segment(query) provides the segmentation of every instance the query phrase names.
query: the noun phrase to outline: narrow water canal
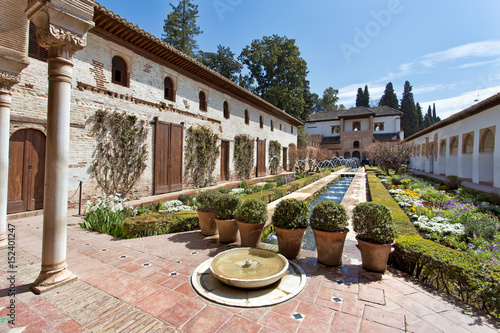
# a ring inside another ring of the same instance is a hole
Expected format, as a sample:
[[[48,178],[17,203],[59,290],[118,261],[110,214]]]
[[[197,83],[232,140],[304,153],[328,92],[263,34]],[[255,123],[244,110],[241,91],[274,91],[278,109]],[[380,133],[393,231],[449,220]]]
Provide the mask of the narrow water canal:
[[[347,174],[343,174],[336,182],[332,184],[323,192],[318,196],[315,199],[310,206],[310,213],[311,213],[316,204],[322,201],[334,201],[337,203],[341,202],[353,179],[355,175]],[[302,244],[302,249],[316,251],[316,246],[312,230],[309,226],[305,233],[304,238]],[[277,244],[277,239],[274,230],[269,236],[262,240],[265,243],[273,244]]]

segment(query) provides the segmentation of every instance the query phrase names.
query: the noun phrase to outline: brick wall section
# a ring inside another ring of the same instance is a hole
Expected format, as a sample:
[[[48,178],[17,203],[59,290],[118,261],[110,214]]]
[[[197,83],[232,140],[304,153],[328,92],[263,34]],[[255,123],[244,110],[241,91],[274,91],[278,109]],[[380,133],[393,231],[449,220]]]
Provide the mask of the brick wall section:
[[[80,181],[84,183],[83,192],[84,200],[98,194],[95,182],[87,172],[95,147],[95,140],[90,136],[91,118],[97,110],[105,109],[133,114],[147,123],[148,129],[147,143],[149,155],[146,169],[132,192],[134,198],[153,194],[153,163],[154,127],[151,123],[156,116],[161,121],[179,124],[183,123],[186,130],[189,126],[203,125],[209,127],[223,139],[230,141],[230,170],[233,170],[234,137],[238,134],[247,134],[256,139],[276,140],[284,147],[296,142],[296,127],[291,134],[291,125],[221,91],[183,75],[173,69],[146,58],[110,41],[89,32],[86,48],[74,55],[74,62],[71,113],[70,147],[69,180],[69,191],[70,203],[75,204],[78,199],[78,194],[74,195]],[[47,102],[47,63],[30,58],[31,65],[23,72],[22,82],[13,90],[12,107],[11,115],[37,119],[46,119]],[[116,55],[122,56],[129,66],[130,86],[126,87],[111,83],[111,58]],[[176,91],[175,102],[164,100],[164,79],[167,75],[173,80]],[[199,111],[198,95],[201,88],[207,93],[208,107],[206,112]],[[17,123],[11,122],[11,134],[20,127],[36,128],[45,132],[45,126],[26,123]],[[224,118],[222,108],[224,101],[228,101],[230,108],[230,119]],[[244,123],[244,109],[250,111],[250,125]],[[220,176],[220,159],[213,174],[216,179]],[[259,115],[264,116],[264,129],[259,128]],[[274,132],[269,129],[271,119],[274,123]],[[234,171],[229,178],[234,181]],[[266,166],[268,156],[266,143]]]

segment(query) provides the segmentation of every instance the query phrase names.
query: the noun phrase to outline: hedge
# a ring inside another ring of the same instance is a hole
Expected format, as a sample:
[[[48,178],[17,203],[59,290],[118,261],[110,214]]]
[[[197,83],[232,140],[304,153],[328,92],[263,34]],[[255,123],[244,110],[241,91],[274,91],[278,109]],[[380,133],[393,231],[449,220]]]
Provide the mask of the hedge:
[[[251,194],[247,195],[242,198],[242,201],[245,201],[251,198],[255,198],[260,199],[266,203],[266,204],[276,200],[282,197],[314,182],[328,175],[332,172],[329,170],[325,170],[320,173],[305,177],[283,185]]]
[[[125,238],[132,238],[149,236],[188,231],[197,230],[199,229],[199,222],[197,214],[195,211],[189,211],[185,212],[177,212],[172,214],[156,213],[142,216],[130,217],[124,220],[123,225],[125,233]]]
[[[393,199],[384,186],[372,171],[367,170],[368,183],[371,200],[387,205],[392,211],[398,230],[398,236],[396,240],[395,249],[389,260],[390,265],[416,278],[424,283],[433,287],[438,290],[460,299],[465,303],[480,307],[498,318],[500,314],[500,265],[488,265],[472,257],[465,252],[447,247],[421,237],[405,213]]]

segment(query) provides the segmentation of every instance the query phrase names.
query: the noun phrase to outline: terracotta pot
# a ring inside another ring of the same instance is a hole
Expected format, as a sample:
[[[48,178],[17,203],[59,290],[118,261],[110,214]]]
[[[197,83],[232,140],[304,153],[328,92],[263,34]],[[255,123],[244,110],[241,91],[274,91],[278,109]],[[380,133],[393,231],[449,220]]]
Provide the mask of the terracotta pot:
[[[215,222],[214,213],[212,212],[202,212],[197,210],[199,221],[200,228],[202,235],[209,236],[217,234],[217,227]]]
[[[318,255],[318,261],[323,264],[331,266],[339,266],[342,262],[342,254],[347,232],[329,232],[312,229],[314,234]]]
[[[362,263],[362,267],[366,270],[379,273],[383,273],[386,271],[387,263],[390,254],[393,250],[393,244],[376,244],[363,241],[356,237],[358,241],[357,247],[361,253]]]
[[[237,221],[238,228],[240,233],[241,243],[241,247],[249,247],[258,248],[260,244],[260,240],[265,223],[255,224],[248,223]]]
[[[235,219],[227,220],[223,220],[215,219],[219,235],[219,243],[231,243],[236,242],[238,234],[238,226]]]
[[[303,236],[305,232],[306,228],[298,229],[285,229],[277,227],[274,227],[277,236],[279,252],[288,259],[293,259],[297,258],[300,252],[302,243]]]

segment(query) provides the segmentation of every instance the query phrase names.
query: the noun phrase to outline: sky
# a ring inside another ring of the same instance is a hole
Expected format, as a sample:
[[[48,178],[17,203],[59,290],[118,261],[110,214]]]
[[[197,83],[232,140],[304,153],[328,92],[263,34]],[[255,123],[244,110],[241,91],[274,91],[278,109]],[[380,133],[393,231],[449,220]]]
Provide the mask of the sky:
[[[204,33],[196,37],[200,51],[215,52],[219,44],[228,47],[237,55],[255,39],[276,34],[294,40],[308,66],[311,91],[321,96],[326,88],[331,87],[339,90],[339,102],[348,107],[354,106],[357,89],[368,85],[371,104],[377,105],[387,83],[392,82],[397,96],[401,100],[405,80],[409,81],[413,88],[415,102],[420,102],[424,112],[435,102],[437,114],[443,119],[499,92],[500,88],[500,0],[348,0],[193,0],[198,5],[199,15],[197,22]],[[171,11],[170,2],[176,6],[179,0],[97,0],[100,4],[159,38],[163,33],[164,20]]]

